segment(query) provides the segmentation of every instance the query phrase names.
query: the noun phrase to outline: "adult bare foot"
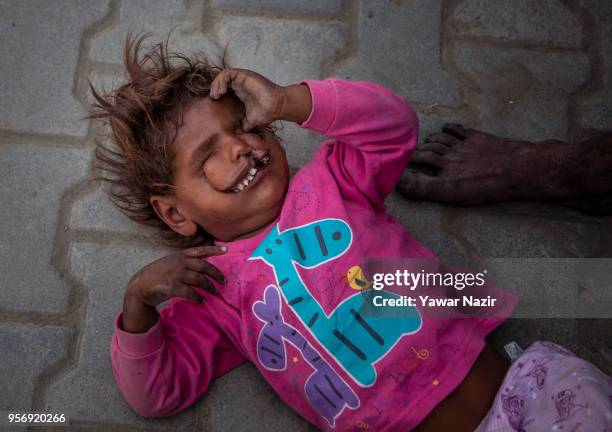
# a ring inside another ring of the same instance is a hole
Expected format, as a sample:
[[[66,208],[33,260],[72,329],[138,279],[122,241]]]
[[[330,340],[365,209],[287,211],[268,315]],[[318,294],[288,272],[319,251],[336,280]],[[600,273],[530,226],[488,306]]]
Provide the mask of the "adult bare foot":
[[[561,202],[586,196],[612,193],[612,136],[605,136],[577,144],[571,144],[554,140],[541,141],[536,143],[506,139],[454,124],[446,124],[441,132],[430,135],[415,150],[411,163],[433,166],[436,171],[434,175],[428,175],[408,168],[397,186],[398,191],[410,199],[429,200],[462,205],[515,200],[540,200]]]

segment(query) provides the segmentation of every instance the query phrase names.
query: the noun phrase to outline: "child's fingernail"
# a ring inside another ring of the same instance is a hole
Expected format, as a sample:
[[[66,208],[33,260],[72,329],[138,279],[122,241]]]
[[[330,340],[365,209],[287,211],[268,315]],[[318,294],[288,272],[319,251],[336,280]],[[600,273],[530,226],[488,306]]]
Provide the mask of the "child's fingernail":
[[[221,246],[221,250],[223,251],[227,251],[227,247],[225,246]]]

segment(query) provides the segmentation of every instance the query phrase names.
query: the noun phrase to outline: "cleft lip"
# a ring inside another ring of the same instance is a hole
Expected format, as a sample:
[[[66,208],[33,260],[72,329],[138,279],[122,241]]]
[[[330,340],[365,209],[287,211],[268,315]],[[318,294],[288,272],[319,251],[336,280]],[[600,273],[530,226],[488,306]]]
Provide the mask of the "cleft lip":
[[[264,149],[266,150],[260,149],[256,149],[258,150],[253,150],[252,153],[254,158],[259,161],[260,160],[265,156],[269,156],[270,150],[271,149]]]
[[[253,156],[249,158],[246,165],[236,177],[233,183],[229,188],[225,189],[226,192],[237,193],[242,192],[239,190],[237,190],[238,185],[246,178],[251,168],[263,169],[270,164],[271,159],[270,154],[270,149],[266,150],[255,150],[252,152]]]
[[[267,150],[262,153],[260,157],[256,157],[255,159],[256,167],[262,167],[268,165],[269,165],[271,159],[269,150]],[[267,162],[263,162],[264,159],[267,159]]]

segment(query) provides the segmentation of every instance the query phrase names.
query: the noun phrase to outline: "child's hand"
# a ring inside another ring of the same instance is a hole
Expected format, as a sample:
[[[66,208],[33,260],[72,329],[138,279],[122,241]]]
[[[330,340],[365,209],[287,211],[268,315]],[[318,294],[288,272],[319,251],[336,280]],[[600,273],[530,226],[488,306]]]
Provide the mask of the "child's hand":
[[[245,118],[243,122],[243,130],[247,131],[257,126],[267,125],[277,120],[281,119],[282,115],[285,95],[285,88],[274,83],[256,72],[244,69],[225,69],[218,74],[211,85],[210,97],[214,99],[219,98],[228,91],[226,90],[230,87],[236,95],[245,105]]]
[[[212,277],[221,283],[226,283],[226,279],[220,271],[202,258],[222,254],[227,251],[218,246],[203,246],[184,250],[159,259],[140,269],[130,280],[126,293],[126,298],[153,307],[173,297],[183,297],[200,304],[203,299],[190,285],[198,286],[213,294],[217,294],[213,284],[206,276]]]

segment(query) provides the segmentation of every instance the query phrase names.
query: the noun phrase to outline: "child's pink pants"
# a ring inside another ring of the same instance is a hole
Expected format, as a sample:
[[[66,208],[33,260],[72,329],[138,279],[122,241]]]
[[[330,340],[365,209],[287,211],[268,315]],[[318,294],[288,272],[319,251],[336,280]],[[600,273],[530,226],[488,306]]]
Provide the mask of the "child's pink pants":
[[[567,350],[550,342],[536,342],[515,360],[507,374],[488,414],[475,432],[518,431],[561,431],[565,432],[580,431],[591,432],[612,431],[612,379],[592,364],[575,356]]]

